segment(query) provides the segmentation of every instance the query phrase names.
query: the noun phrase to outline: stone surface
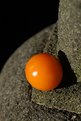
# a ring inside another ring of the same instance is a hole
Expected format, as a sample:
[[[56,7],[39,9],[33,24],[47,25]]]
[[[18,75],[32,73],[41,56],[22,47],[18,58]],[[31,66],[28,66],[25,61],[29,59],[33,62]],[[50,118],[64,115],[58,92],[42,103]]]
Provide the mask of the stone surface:
[[[81,84],[75,84],[75,85],[68,87],[55,89],[51,91],[47,92],[37,91],[39,90],[33,89],[32,96],[32,101],[33,101],[39,104],[39,105],[43,105],[47,107],[52,108],[52,109],[55,108],[62,110],[66,110],[71,112],[75,112],[81,114]]]
[[[55,109],[56,108],[51,109],[46,107],[46,104],[42,106],[35,103],[38,103],[36,102],[34,103],[31,101],[33,89],[32,88],[27,82],[25,78],[24,71],[25,64],[29,57],[36,53],[42,52],[43,48],[45,47],[46,43],[48,44],[50,36],[52,37],[52,34],[55,30],[55,25],[53,25],[51,26],[35,36],[26,42],[19,48],[16,51],[11,57],[8,61],[4,67],[0,76],[0,121],[47,121],[63,121],[67,120],[68,121],[80,121],[81,119],[81,115],[74,113],[69,112]],[[42,100],[42,96],[40,94],[41,98]],[[49,105],[48,106],[49,108]]]
[[[54,26],[54,28],[55,28],[53,32],[51,32],[51,34],[49,38],[49,40],[46,44],[44,49],[43,50],[44,54],[45,52],[53,55],[55,55],[57,56],[57,47],[56,49],[57,45],[58,38],[57,31],[57,22]]]
[[[73,65],[71,70],[71,68],[69,62],[71,63],[71,58],[70,60],[71,55],[68,59],[67,51],[67,47],[59,43],[65,42],[64,40],[62,41],[58,38],[57,33],[57,24],[49,27],[44,30],[30,39],[26,42],[19,48],[16,51],[11,57],[8,61],[4,67],[0,76],[0,121],[50,121],[80,121],[81,119],[81,81],[76,79],[80,79],[80,74],[76,76],[75,74],[72,69],[74,69]],[[63,82],[57,89],[51,91],[45,92],[39,91],[31,87],[25,79],[24,70],[26,62],[33,54],[39,53],[42,52],[47,52],[54,55],[58,56],[63,66],[64,73]],[[68,7],[68,9],[67,14],[69,10],[69,8],[68,5],[66,7],[65,4],[68,4],[68,2],[69,1],[63,1],[61,0],[60,5],[60,10],[62,9],[64,3],[65,9],[67,7]],[[61,36],[60,32],[61,19],[60,14],[59,12],[59,16],[58,27],[58,33],[59,37]],[[68,43],[66,42],[69,48],[70,47],[69,43],[74,41],[69,41],[67,37]],[[74,4],[75,0],[74,1],[74,3],[70,1],[72,5],[77,6],[75,5],[79,5],[80,4]],[[80,52],[80,48],[78,46],[78,48]],[[77,3],[81,2],[78,0],[78,2]],[[67,32],[65,31],[66,36]],[[76,36],[77,38],[77,34],[75,34]],[[72,46],[73,50],[74,46]],[[59,53],[57,52],[61,50]],[[79,42],[80,41],[76,42],[79,43]],[[67,26],[67,21],[66,24]]]
[[[70,112],[60,110],[47,108],[43,106],[38,105],[34,103],[32,103],[32,105],[30,107],[31,112],[32,116],[32,121],[80,121],[81,119],[81,115],[78,115],[74,113],[68,113]]]
[[[54,28],[50,27],[47,29],[35,36],[23,44],[22,47],[19,48],[8,61],[4,67],[0,76],[0,121],[12,121],[10,120],[18,121],[25,121],[27,116],[29,116],[29,104],[28,104],[30,100],[31,95],[30,87],[25,78],[24,72],[25,64],[29,57],[36,53],[42,52],[42,51],[44,47],[46,42],[47,42],[50,35],[49,31],[53,31],[52,29]],[[29,121],[29,119],[27,120]]]
[[[22,47],[19,48],[8,61],[4,67],[1,74],[0,75],[0,121],[25,121],[30,120],[29,117],[29,112],[30,114],[29,108],[29,104],[31,96],[31,87],[27,82],[25,78],[24,72],[25,64],[29,57],[36,53],[42,52],[43,49],[47,40],[50,35],[49,31],[52,31],[53,28],[51,26],[50,28],[45,30],[39,34],[35,36],[23,44]],[[28,116],[28,120],[27,118]]]
[[[47,121],[60,119],[63,120],[67,118],[68,117],[69,119],[69,116],[66,116],[62,113],[58,111],[54,112],[48,112],[52,110],[45,108],[38,105],[34,104],[31,103],[31,95],[32,91],[31,87],[27,82],[25,78],[24,71],[25,64],[29,57],[36,53],[42,52],[43,49],[46,43],[49,39],[51,32],[53,33],[54,29],[54,27],[52,26],[50,27],[32,38],[26,42],[18,49],[16,51],[8,61],[4,67],[0,76],[0,121],[34,121],[47,120]],[[79,116],[78,118],[80,118]]]
[[[81,61],[81,43],[80,36],[81,36],[80,34],[76,35],[78,30],[79,32],[80,33],[81,33],[80,27],[77,27],[80,25],[77,25],[78,24],[81,22],[80,19],[80,17],[78,17],[76,18],[74,13],[75,11],[79,12],[80,10],[74,10],[74,9],[77,4],[79,5],[79,1],[75,5],[72,3],[76,3],[76,0],[72,1],[65,0],[61,0],[59,8],[60,8],[58,24],[58,31],[56,26],[56,30],[53,32],[55,33],[54,36],[50,37],[51,38],[50,41],[48,41],[43,51],[44,52],[48,52],[51,54],[58,56],[62,64],[64,73],[63,82],[60,86],[60,87],[51,91],[46,92],[38,91],[40,90],[33,89],[32,94],[32,101],[33,101],[41,105],[43,105],[47,107],[52,108],[56,107],[57,109],[61,109],[73,112],[79,113],[81,114],[81,79],[80,80],[81,72],[81,65],[80,67]],[[77,71],[77,78],[72,68],[72,67],[75,68],[79,69],[78,70],[78,71],[75,69],[74,70]],[[78,50],[79,51],[74,52],[75,49],[74,46],[70,46],[74,44],[76,48],[76,45]],[[70,27],[74,27],[74,22],[76,25],[77,31],[73,29],[75,28],[70,29],[72,28]],[[75,36],[77,39],[77,36],[79,37],[79,41],[78,39],[76,42],[75,44]],[[78,21],[75,21],[74,16],[76,19],[78,18],[79,23],[76,22]],[[70,34],[71,30],[73,31],[75,32],[71,35]],[[58,32],[58,38],[57,35],[57,30]],[[69,15],[72,14],[72,17]],[[79,16],[79,15],[75,15],[77,16]],[[67,18],[68,20],[68,21],[66,20]],[[79,14],[81,13],[77,13]],[[62,51],[59,51],[60,50]]]
[[[77,77],[77,81],[80,82],[81,82],[81,0],[60,0],[59,13],[58,28],[58,43],[57,47],[58,51],[61,50],[65,53],[70,63],[73,70]]]

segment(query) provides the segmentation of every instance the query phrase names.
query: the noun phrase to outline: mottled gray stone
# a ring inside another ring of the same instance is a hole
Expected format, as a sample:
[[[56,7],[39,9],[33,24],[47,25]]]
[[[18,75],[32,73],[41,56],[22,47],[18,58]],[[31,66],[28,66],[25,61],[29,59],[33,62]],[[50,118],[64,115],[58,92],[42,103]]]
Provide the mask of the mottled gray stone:
[[[81,89],[80,74],[76,72],[77,79],[78,83],[74,82],[71,85],[72,78],[69,80],[67,84],[63,82],[64,85],[62,85],[56,89],[47,92],[39,91],[31,87],[25,79],[24,70],[26,62],[31,56],[37,53],[43,52],[47,52],[49,53],[57,56],[59,50],[63,51],[66,54],[69,61],[75,73],[76,69],[77,71],[77,66],[75,71],[75,67],[76,65],[72,65],[71,58],[72,56],[75,57],[77,56],[73,55],[75,56],[72,55],[74,51],[73,49],[76,44],[74,42],[74,46],[71,46],[74,38],[71,38],[72,42],[71,40],[70,42],[68,38],[72,36],[74,34],[72,34],[67,37],[69,31],[63,30],[61,22],[64,26],[65,24],[60,21],[64,20],[61,16],[61,13],[59,13],[58,30],[58,36],[57,33],[57,24],[49,27],[33,37],[26,42],[19,48],[16,51],[11,57],[8,61],[4,67],[0,76],[0,121],[51,121],[80,121],[81,119]],[[76,1],[69,1],[69,3],[71,2],[68,7],[68,1],[64,1],[61,0],[60,5],[60,11],[62,8],[62,13],[64,8],[67,10],[66,15],[68,14],[69,9],[75,10],[74,9],[75,6],[80,6],[79,2],[81,1],[77,1],[77,4],[75,4]],[[70,21],[76,23],[76,27],[79,32],[81,32],[80,29],[78,29],[76,21],[68,19],[65,15],[65,22],[67,18],[66,26],[71,27],[67,25],[67,23],[70,22]],[[80,53],[80,44],[78,39],[77,41],[77,46],[79,51],[76,51],[76,52]],[[78,37],[80,40],[79,35],[76,31],[73,30],[75,34],[75,37]],[[63,34],[67,35],[61,38],[62,33],[61,32],[63,32]],[[79,56],[76,57],[79,59],[78,63],[80,64],[80,60]],[[67,71],[67,75],[69,74],[69,70],[65,70]],[[67,38],[68,42],[64,39],[62,38]],[[69,24],[73,27],[73,23]],[[69,55],[69,58],[68,55],[70,52],[71,56]],[[76,14],[70,14],[74,16]],[[63,58],[59,56],[61,60]],[[74,62],[76,64],[76,62],[77,58]],[[63,81],[67,81],[65,79],[65,77]],[[68,50],[69,47],[73,47],[71,48]],[[72,75],[73,79],[75,78]],[[72,9],[71,7],[70,5],[72,5]],[[78,18],[79,24],[80,22]],[[63,16],[65,13],[62,14]],[[66,67],[67,68],[67,64]]]
[[[78,115],[74,113],[72,113],[65,111],[54,109],[47,108],[43,106],[35,104],[36,103],[32,103],[32,105],[30,106],[32,117],[33,120],[31,121],[80,121],[81,119],[81,115]]]
[[[79,114],[81,114],[81,84],[75,84],[75,85],[65,88],[61,88],[55,89],[51,91],[46,92],[35,90],[37,89],[33,89],[32,96],[33,96],[32,101],[33,101],[40,105],[44,105],[45,106],[54,109],[52,108],[56,108],[62,110],[66,110],[71,112],[75,112]]]
[[[51,32],[48,42],[46,44],[44,49],[43,50],[44,53],[47,53],[57,56],[57,47],[56,49],[57,45],[58,38],[57,31],[57,23],[56,23],[53,28],[55,28],[54,31]]]
[[[61,88],[58,88],[51,91],[45,92],[40,91],[35,89],[33,89],[32,94],[32,101],[36,102],[38,104],[43,105],[50,108],[54,108],[61,109],[73,112],[79,113],[81,114],[81,79],[80,80],[81,72],[81,65],[80,67],[81,61],[81,44],[80,40],[81,34],[80,26],[78,25],[81,21],[80,20],[79,14],[80,14],[79,10],[77,10],[78,8],[74,10],[75,7],[78,4],[79,6],[79,2],[78,0],[76,5],[74,6],[73,2],[74,4],[76,1],[61,0],[59,9],[60,8],[58,24],[58,29],[56,32],[56,30],[52,33],[55,33],[54,36],[50,37],[51,38],[50,41],[48,41],[43,51],[43,52],[47,52],[54,55],[58,56],[61,60],[63,65],[64,74],[63,81],[64,85],[61,86]],[[76,68],[72,70],[68,64],[65,62],[67,62],[68,59],[70,63],[73,68]],[[72,26],[75,24],[78,31],[79,31],[78,35],[76,29],[75,31],[73,27],[72,29],[70,28],[75,26]],[[78,47],[76,49],[79,51],[74,52],[75,49],[73,45],[72,47],[73,44]],[[75,42],[75,38],[77,38],[77,36],[79,40],[76,41],[76,44]],[[75,76],[75,73],[73,73],[73,70],[75,70],[77,74]],[[78,19],[79,23],[78,24],[74,17],[77,19]],[[64,51],[59,53],[61,54],[58,54],[59,50]],[[78,15],[75,15],[77,13],[75,11],[79,12]],[[58,38],[57,36],[57,32],[58,30]],[[75,16],[76,16],[78,17],[76,18]],[[73,33],[70,32],[73,31]],[[78,71],[76,69],[77,67]],[[69,20],[66,20],[67,19]],[[67,60],[66,59],[67,57]],[[77,75],[77,78],[76,76]]]
[[[34,54],[37,53],[42,52],[44,47],[48,49],[49,48],[45,47],[46,43],[48,44],[50,36],[51,36],[55,29],[55,25],[53,25],[51,26],[27,41],[19,48],[16,51],[7,62],[3,69],[1,74],[0,77],[0,121],[47,121],[66,121],[64,120],[71,121],[80,121],[81,119],[81,115],[78,115],[78,114],[65,111],[54,109],[56,108],[51,109],[46,107],[46,104],[42,106],[37,104],[36,103],[38,102],[33,103],[31,100],[33,91],[32,87],[29,85],[25,78],[24,71],[26,61]],[[42,100],[42,96],[44,95],[40,95]],[[49,92],[48,94],[50,95]],[[44,101],[43,99],[42,101]],[[36,94],[35,95],[36,97]],[[44,100],[44,97],[43,98]],[[46,99],[45,100],[46,102]],[[49,108],[49,105],[48,106]]]
[[[57,47],[58,51],[61,50],[65,53],[70,63],[73,70],[77,77],[77,82],[81,82],[81,0],[60,0],[59,13],[58,28],[58,42]]]
[[[42,51],[44,47],[46,42],[47,42],[50,35],[49,31],[52,31],[53,27],[51,26],[47,29],[46,29],[40,33],[36,35],[32,38],[30,39],[26,42],[18,49],[16,51],[11,57],[8,61],[4,67],[0,76],[0,121],[12,121],[10,120],[17,121],[29,121],[29,112],[30,114],[29,108],[29,104],[31,96],[31,92],[30,88],[31,88],[29,84],[27,82],[25,78],[24,70],[26,62],[33,54],[42,52]]]
[[[46,108],[43,106],[36,105],[34,102],[34,105],[31,101],[31,97],[32,89],[30,85],[27,82],[25,78],[24,71],[26,61],[30,58],[33,54],[38,53],[43,51],[43,49],[48,41],[50,37],[50,34],[54,31],[54,27],[53,25],[51,26],[27,41],[19,48],[16,51],[7,62],[3,69],[1,74],[0,77],[0,121],[43,121],[41,120],[46,121],[63,121],[67,119],[69,120],[73,115],[75,115],[77,119],[80,119],[80,116],[75,114],[72,114],[71,115],[67,112],[68,115],[64,114],[66,112],[62,112],[58,110],[54,110]]]
[[[4,67],[0,76],[0,121],[12,121],[10,120],[19,121],[24,121],[28,120],[29,121],[29,112],[30,113],[29,109],[29,105],[31,94],[30,86],[27,82],[25,78],[24,71],[25,65],[27,60],[34,54],[42,52],[42,51],[44,47],[46,42],[47,42],[50,35],[49,31],[52,31],[53,28],[51,27],[48,28],[50,29],[46,29],[42,32],[36,35],[32,38],[30,39],[26,42],[18,49],[16,51],[13,55],[8,61]],[[25,118],[27,118],[28,116],[28,119]]]

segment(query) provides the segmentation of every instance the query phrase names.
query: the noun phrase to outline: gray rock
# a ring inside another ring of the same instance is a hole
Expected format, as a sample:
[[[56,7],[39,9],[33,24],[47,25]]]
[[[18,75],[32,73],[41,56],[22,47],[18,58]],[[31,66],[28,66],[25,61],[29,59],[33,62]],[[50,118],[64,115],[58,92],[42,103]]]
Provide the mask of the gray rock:
[[[48,53],[54,55],[58,56],[57,55],[57,43],[58,39],[57,30],[57,23],[56,23],[53,28],[55,29],[53,30],[55,31],[51,32],[51,34],[47,43],[46,44],[44,49],[43,50],[44,53]]]
[[[0,121],[33,121],[48,120],[46,121],[61,119],[63,120],[66,119],[65,115],[62,113],[60,114],[59,110],[57,115],[56,113],[58,112],[48,112],[51,110],[44,110],[44,107],[38,106],[40,105],[32,104],[31,101],[31,87],[28,83],[25,78],[24,71],[26,61],[30,58],[29,57],[36,53],[42,52],[43,49],[46,43],[49,39],[49,37],[54,28],[52,26],[47,29],[46,29],[32,38],[26,42],[18,49],[16,51],[11,57],[8,61],[4,67],[0,76]]]
[[[33,101],[39,104],[39,105],[43,105],[45,106],[53,109],[54,108],[62,110],[66,110],[71,112],[75,112],[79,114],[81,114],[81,84],[75,84],[75,85],[68,87],[55,89],[51,91],[46,92],[35,90],[37,89],[33,89],[32,96],[32,101]]]
[[[3,69],[1,74],[0,77],[0,121],[47,121],[66,121],[64,120],[71,121],[77,121],[81,120],[81,115],[78,115],[78,114],[65,111],[54,109],[56,108],[50,109],[52,108],[46,108],[46,104],[42,106],[37,104],[36,103],[38,102],[33,103],[31,100],[32,96],[32,93],[33,89],[32,88],[26,80],[25,78],[24,71],[26,61],[34,54],[37,53],[42,52],[43,49],[48,42],[50,37],[50,34],[54,31],[55,27],[53,24],[52,26],[51,26],[27,41],[19,48],[16,51],[7,62]],[[41,98],[42,100],[42,95]]]
[[[65,111],[54,109],[47,108],[43,106],[38,105],[34,103],[33,102],[31,106],[30,106],[32,117],[33,120],[31,121],[80,121],[81,119],[81,115],[78,115],[74,113],[72,113]]]
[[[66,110],[71,112],[75,112],[81,114],[81,78],[80,80],[81,74],[81,65],[80,67],[81,61],[81,44],[80,40],[81,36],[80,21],[81,23],[80,18],[81,14],[80,13],[80,9],[78,10],[77,11],[78,7],[74,10],[75,7],[79,5],[80,5],[79,1],[73,0],[75,1],[61,0],[59,9],[60,8],[58,24],[58,39],[57,36],[57,30],[56,30],[52,33],[55,33],[53,37],[53,34],[50,38],[50,41],[48,41],[43,51],[45,52],[49,52],[51,54],[58,56],[61,62],[62,62],[64,73],[63,82],[61,86],[61,88],[55,89],[51,91],[45,92],[40,91],[33,89],[32,94],[32,101],[33,101],[41,105],[43,105],[50,108],[54,108]],[[76,25],[76,31],[74,28],[74,25]],[[70,66],[71,64],[72,68],[73,66],[74,72]],[[75,42],[75,38],[79,39]],[[75,54],[74,50],[78,50]],[[78,19],[78,24],[76,19]],[[77,74],[75,75],[75,70]],[[77,35],[77,31],[79,32]],[[75,49],[74,46],[71,45],[75,45]],[[77,4],[74,3],[78,2],[77,3]],[[75,13],[78,12],[78,14]],[[72,26],[73,28],[71,28]],[[77,45],[77,49],[76,47]],[[68,61],[69,59],[69,63]],[[59,51],[60,50],[62,51]],[[77,78],[76,76],[77,75]]]
[[[46,29],[42,32],[36,35],[32,38],[30,39],[26,42],[18,49],[16,51],[8,61],[4,67],[0,76],[0,121],[12,121],[10,120],[17,121],[29,121],[29,113],[30,113],[29,109],[29,104],[31,96],[31,87],[27,82],[25,78],[24,71],[25,66],[26,62],[29,58],[30,57],[34,54],[42,52],[42,51],[44,47],[46,42],[47,42],[50,35],[49,31],[52,31],[53,28],[51,26],[47,29]]]
[[[65,76],[63,79],[64,82],[56,89],[51,91],[45,92],[39,91],[31,87],[25,78],[24,71],[25,65],[27,60],[33,55],[37,53],[43,52],[47,52],[54,55],[58,56],[58,51],[60,50],[64,51],[59,53],[59,57],[61,60],[62,64],[64,64],[63,62],[67,61],[67,59],[64,61],[62,57],[67,57],[63,54],[65,53],[66,54],[69,61],[72,64],[70,57],[72,56],[68,57],[69,52],[75,52],[73,51],[67,52],[67,51],[71,41],[67,38],[68,42],[63,40],[60,38],[61,34],[59,34],[63,31],[60,30],[61,26],[61,16],[60,18],[61,13],[59,13],[58,30],[59,39],[58,40],[57,31],[57,25],[53,25],[44,30],[30,39],[26,42],[19,48],[16,51],[11,57],[8,61],[4,67],[0,76],[0,121],[47,121],[66,121],[64,120],[71,121],[80,121],[81,119],[81,89],[80,74],[76,73],[78,81],[78,83],[76,83],[76,79],[73,74],[73,76],[72,77],[73,71],[70,75],[71,68],[70,70],[70,65],[68,65],[69,66],[69,70],[67,69],[67,65],[66,66],[65,70],[67,73],[67,75],[64,74],[67,78],[67,82],[65,82]],[[72,7],[77,5],[81,5],[79,3],[80,1],[78,0],[77,4],[74,3],[77,1],[69,1],[69,3],[71,2],[71,4],[68,6],[68,1],[66,2],[65,0],[63,1],[61,0],[60,5],[60,10],[62,9],[63,5],[68,8],[65,10],[68,10],[66,13],[67,14],[69,10],[69,8],[72,3]],[[67,43],[68,47],[61,44],[63,42]],[[77,66],[73,64],[72,68],[75,72],[76,71],[74,66]],[[71,77],[69,79],[68,77],[68,73]],[[65,33],[67,35],[67,31],[62,32]],[[75,32],[76,37],[77,37],[77,33]],[[78,48],[80,52],[80,47],[78,47]],[[78,29],[77,24],[76,27]],[[74,46],[72,46],[73,50]],[[71,53],[71,55],[73,54],[75,53]],[[76,21],[71,20],[74,22]],[[72,42],[74,42],[73,39]],[[76,42],[79,43],[79,42],[80,41]],[[75,54],[74,57],[76,57]],[[67,26],[67,21],[66,24]],[[72,26],[73,28],[73,23]],[[74,62],[76,65],[75,61]]]
[[[58,28],[58,42],[57,47],[58,51],[61,50],[65,53],[70,63],[73,70],[77,77],[77,82],[81,82],[81,0],[60,0],[59,13]]]

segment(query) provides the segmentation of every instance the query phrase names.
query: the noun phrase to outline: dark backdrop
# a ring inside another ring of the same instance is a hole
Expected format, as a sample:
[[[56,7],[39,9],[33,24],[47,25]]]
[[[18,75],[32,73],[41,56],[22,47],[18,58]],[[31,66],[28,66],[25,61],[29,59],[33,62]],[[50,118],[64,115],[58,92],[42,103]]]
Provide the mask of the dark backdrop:
[[[3,8],[1,12],[2,12],[1,17],[1,30],[0,47],[0,72],[2,68],[6,61],[10,56],[16,49],[17,48],[25,41],[36,33],[40,31],[46,27],[56,22],[56,21],[58,17],[58,8],[59,0],[48,0],[50,1],[46,1],[46,3],[38,1],[39,2],[32,1],[34,2],[18,3],[7,3],[3,4]]]

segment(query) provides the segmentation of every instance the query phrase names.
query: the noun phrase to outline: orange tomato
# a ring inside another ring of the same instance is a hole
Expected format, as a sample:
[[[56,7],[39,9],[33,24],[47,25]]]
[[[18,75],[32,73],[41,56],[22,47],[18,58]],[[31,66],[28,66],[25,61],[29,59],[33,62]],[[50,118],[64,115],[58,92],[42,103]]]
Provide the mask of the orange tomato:
[[[33,87],[39,90],[46,91],[52,90],[53,89],[57,87],[60,83],[62,79],[63,73],[62,67],[58,59],[54,56],[47,53],[39,53],[41,54],[37,54],[31,57],[29,61],[27,63],[25,69],[25,74],[28,81],[32,86]]]

